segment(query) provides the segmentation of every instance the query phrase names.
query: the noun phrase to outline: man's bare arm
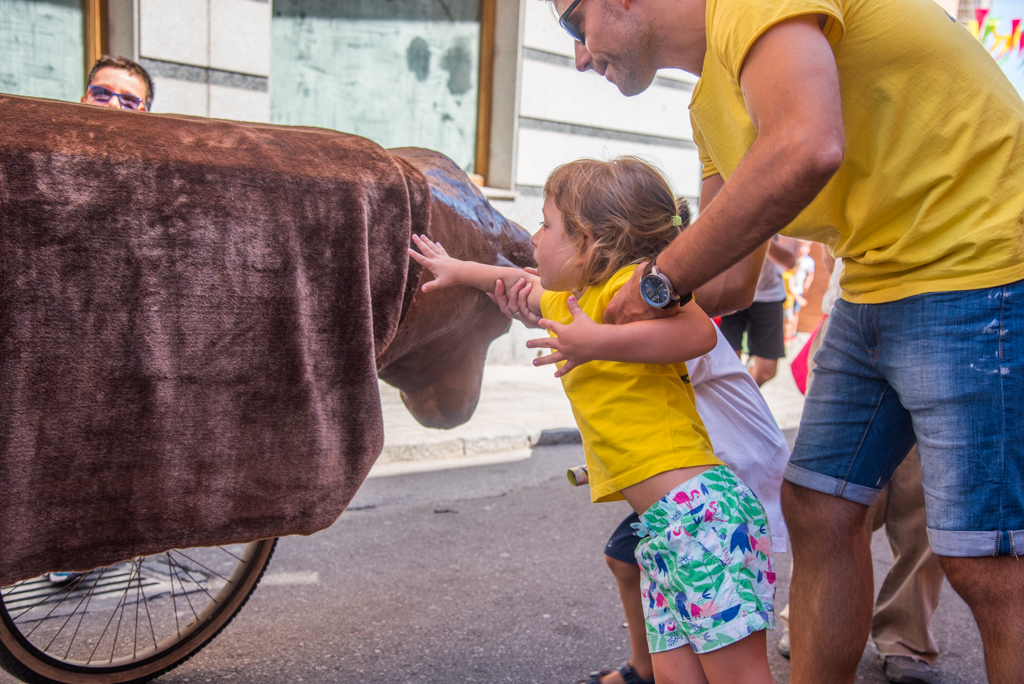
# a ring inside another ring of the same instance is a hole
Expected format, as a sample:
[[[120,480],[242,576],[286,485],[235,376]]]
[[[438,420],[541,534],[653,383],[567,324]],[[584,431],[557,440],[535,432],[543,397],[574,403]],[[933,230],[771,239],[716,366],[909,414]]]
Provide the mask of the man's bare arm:
[[[763,250],[756,251],[694,291],[694,299],[703,310],[711,317],[726,315],[748,307],[753,299],[765,254]],[[725,182],[721,175],[716,174],[709,177],[702,183],[699,201],[699,208],[701,213],[705,212],[722,188]]]
[[[749,114],[759,136],[716,199],[689,229],[683,232],[660,256],[657,263],[681,293],[695,290],[757,250],[773,235],[783,229],[815,198],[841,164],[845,143],[837,67],[832,51],[815,15],[790,19],[769,29],[751,48],[739,79]],[[606,310],[605,321],[622,322],[654,317],[654,312],[639,297],[638,278],[622,289]]]

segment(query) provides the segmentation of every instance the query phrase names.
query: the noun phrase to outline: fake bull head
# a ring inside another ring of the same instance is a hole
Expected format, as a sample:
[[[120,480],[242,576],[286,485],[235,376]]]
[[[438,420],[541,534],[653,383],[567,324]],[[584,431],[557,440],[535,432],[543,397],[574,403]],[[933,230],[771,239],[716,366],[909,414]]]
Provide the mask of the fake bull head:
[[[406,406],[419,422],[429,427],[450,428],[466,422],[474,412],[479,396],[485,355],[491,340],[508,331],[510,322],[483,294],[472,288],[460,286],[424,294],[417,285],[411,307],[404,317],[394,338],[378,357],[378,377],[399,389]],[[532,247],[525,231],[495,211],[468,177],[448,158],[438,153],[414,148],[389,150],[394,155],[408,161],[426,176],[431,192],[429,237],[442,243],[453,257],[484,263],[524,266],[532,263]],[[410,282],[416,270],[421,271],[418,286],[432,276],[410,262]]]

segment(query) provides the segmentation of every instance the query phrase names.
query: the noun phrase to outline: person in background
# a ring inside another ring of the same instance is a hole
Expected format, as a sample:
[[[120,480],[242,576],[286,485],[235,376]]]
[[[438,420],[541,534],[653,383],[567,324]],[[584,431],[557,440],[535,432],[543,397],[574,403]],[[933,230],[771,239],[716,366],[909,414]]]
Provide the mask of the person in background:
[[[152,79],[143,67],[133,61],[123,57],[104,55],[96,63],[90,71],[85,93],[81,99],[81,103],[137,111],[151,111],[154,89]]]
[[[778,359],[785,357],[784,330],[784,304],[787,299],[787,292],[782,275],[783,271],[797,266],[798,240],[776,235],[769,243],[752,304],[747,308],[722,317],[720,328],[735,352],[739,355],[742,348],[743,334],[747,334],[747,345],[751,362],[749,370],[757,385],[761,386],[777,374]]]
[[[783,304],[784,330],[784,343],[787,344],[795,338],[796,327],[794,310],[795,304],[795,297],[790,286],[795,272],[795,267],[784,272],[782,276],[786,297]]]
[[[808,303],[804,295],[808,291],[814,278],[815,266],[814,260],[809,254],[812,242],[806,241],[799,241],[799,256],[793,269],[793,275],[789,282],[789,288],[793,298],[792,316],[787,319],[786,340],[795,337],[799,322],[800,309]]]

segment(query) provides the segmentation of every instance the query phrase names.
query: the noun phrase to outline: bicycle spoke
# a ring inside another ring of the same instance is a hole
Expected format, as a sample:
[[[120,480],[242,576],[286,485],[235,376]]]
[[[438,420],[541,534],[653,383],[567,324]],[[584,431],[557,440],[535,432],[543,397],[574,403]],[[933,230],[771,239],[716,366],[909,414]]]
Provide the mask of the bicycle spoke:
[[[174,579],[171,566],[170,558],[170,554],[166,552],[165,557],[167,561],[168,571],[168,576],[170,579],[170,584],[172,600],[172,608],[174,615],[176,632],[179,640],[181,636],[179,619],[178,618],[176,603],[176,599],[174,591]]]
[[[123,596],[114,608],[103,630],[100,635],[92,652],[87,660],[87,664],[91,663],[107,631],[123,600]],[[127,592],[127,587],[125,591]]]
[[[198,621],[199,617],[191,601],[189,594],[184,585],[178,572],[176,567],[175,567],[174,571],[175,577],[177,577],[179,584],[182,589],[182,593],[186,600],[194,616],[196,621]],[[177,565],[175,562],[175,566]]]
[[[141,580],[141,562],[140,560],[139,569],[139,580],[137,584],[135,614],[135,621],[133,639],[133,658],[137,658],[138,631],[139,601],[142,583]]]
[[[140,586],[143,602],[153,641],[154,649],[158,649],[158,645],[152,620],[149,608],[149,601],[146,596],[144,588]]]
[[[73,618],[78,609],[86,599],[88,595],[88,592],[78,603],[61,626],[54,635],[48,644],[43,649],[44,652],[48,651],[49,649],[63,631],[67,625]],[[83,576],[83,582],[85,577]]]
[[[220,546],[216,547],[236,560],[241,563],[245,563],[242,557],[236,555],[226,548],[226,547]]]
[[[109,662],[113,662],[115,652],[121,624],[123,620],[124,612],[127,606],[127,596],[130,591],[132,579],[135,573],[135,562],[132,560],[132,567],[124,594],[120,603],[120,612],[115,630],[114,636],[112,641],[111,654]]]
[[[19,588],[23,587],[29,580],[24,580],[6,588],[6,591],[0,591],[0,595],[3,599],[7,599],[8,597],[17,593]]]
[[[179,563],[176,563],[194,584],[202,591],[208,596],[213,603],[217,604],[218,602],[214,596],[209,593],[206,588],[202,586],[202,584],[195,580],[189,572],[188,569]]]
[[[101,644],[103,639],[120,607],[123,616],[123,607],[126,603],[126,598],[130,585],[132,575],[134,568],[134,562],[131,570],[129,574],[129,580],[124,592],[119,600],[105,626],[87,663],[91,663],[93,657]],[[116,647],[117,632],[119,631],[121,617],[119,618],[113,641]],[[111,661],[113,658],[113,648],[112,650]]]
[[[230,579],[227,578],[213,570],[186,555],[179,550],[173,550],[177,553],[196,565],[200,567],[228,583],[231,583]]]
[[[70,587],[66,586],[61,586],[53,592],[45,597],[40,601],[34,604],[22,612],[15,616],[12,616],[12,620],[16,621],[21,617],[45,603],[62,592],[69,591]]]
[[[46,614],[26,636],[27,637],[31,636],[35,631],[37,629],[45,623],[45,622],[53,613],[71,594],[74,589],[80,584],[82,578],[76,578],[76,583],[72,586],[66,587],[66,595]]]
[[[109,568],[102,568],[96,578],[92,587],[87,594],[87,601],[73,635],[64,656],[66,660],[69,656],[72,648],[83,621],[87,613],[92,596],[99,583],[99,582],[103,575]]]

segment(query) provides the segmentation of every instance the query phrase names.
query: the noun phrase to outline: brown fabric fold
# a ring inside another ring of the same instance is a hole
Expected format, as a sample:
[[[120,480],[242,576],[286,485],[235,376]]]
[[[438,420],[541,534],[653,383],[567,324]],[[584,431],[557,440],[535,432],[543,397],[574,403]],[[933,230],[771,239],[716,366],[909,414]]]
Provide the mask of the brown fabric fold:
[[[410,272],[406,251],[411,231],[429,233],[431,193],[425,175],[366,139],[329,131],[136,113],[0,95],[0,485],[0,587],[51,570],[83,570],[177,547],[216,545],[290,534],[309,534],[330,525],[349,503],[383,445],[374,353],[387,348],[412,300],[419,271]]]

